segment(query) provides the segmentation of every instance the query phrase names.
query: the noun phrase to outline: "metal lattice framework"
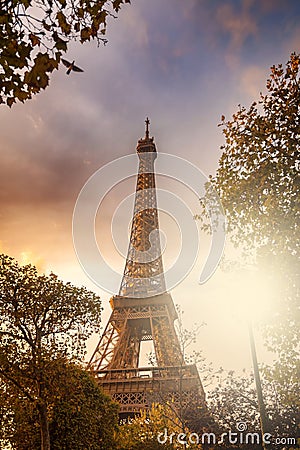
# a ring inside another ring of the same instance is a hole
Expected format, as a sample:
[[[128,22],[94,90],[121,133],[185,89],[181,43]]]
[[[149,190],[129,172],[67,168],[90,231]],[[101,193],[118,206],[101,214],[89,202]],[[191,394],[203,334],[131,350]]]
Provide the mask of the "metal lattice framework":
[[[196,402],[203,407],[205,400],[203,388],[195,365],[185,365],[174,326],[177,315],[172,298],[166,290],[161,252],[155,183],[154,162],[157,156],[153,138],[149,138],[149,119],[146,120],[146,137],[138,141],[137,151],[139,158],[139,171],[137,181],[134,211],[129,248],[119,294],[111,298],[112,313],[99,343],[96,348],[89,364],[89,369],[93,372],[104,391],[120,404],[120,417],[132,415],[150,407],[152,402],[172,402],[187,406]],[[152,340],[157,367],[139,367],[139,362],[141,342]]]
[[[157,156],[156,149],[153,139],[149,137],[148,123],[147,121],[146,137],[138,141],[137,152],[139,159],[139,170],[137,180],[135,202],[129,247],[123,276],[119,292],[119,296],[143,298],[147,296],[163,294],[166,290],[160,243],[155,180],[154,166],[154,162]]]
[[[148,340],[153,340],[154,347],[157,363],[160,367],[176,365],[182,361],[182,357],[178,340],[174,327],[174,321],[177,316],[172,299],[169,293],[161,295],[141,300],[133,298],[124,298],[120,296],[115,296],[111,299],[112,313],[102,337],[93,355],[90,365],[94,370],[99,371],[106,369],[119,369],[129,367],[138,367],[138,363],[140,350],[140,342]]]

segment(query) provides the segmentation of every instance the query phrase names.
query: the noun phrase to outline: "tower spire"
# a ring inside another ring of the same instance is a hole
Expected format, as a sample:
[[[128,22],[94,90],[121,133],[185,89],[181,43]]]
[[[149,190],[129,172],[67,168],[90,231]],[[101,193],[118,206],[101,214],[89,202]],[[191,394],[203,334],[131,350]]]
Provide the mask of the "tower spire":
[[[149,129],[150,121],[148,117],[147,117],[145,121],[146,127],[145,135],[145,139],[149,139]]]

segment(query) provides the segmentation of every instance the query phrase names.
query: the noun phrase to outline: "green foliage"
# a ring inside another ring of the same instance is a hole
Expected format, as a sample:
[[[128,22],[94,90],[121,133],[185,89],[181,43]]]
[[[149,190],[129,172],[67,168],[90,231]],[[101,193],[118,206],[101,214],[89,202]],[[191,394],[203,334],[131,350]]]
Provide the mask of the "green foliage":
[[[153,404],[151,409],[148,414],[144,413],[120,425],[117,437],[118,446],[115,450],[159,450],[163,449],[170,450],[179,448],[183,448],[181,444],[176,443],[176,438],[173,443],[167,442],[164,444],[159,443],[157,439],[159,433],[163,433],[166,428],[169,436],[173,431],[176,435],[182,431],[181,425],[175,414],[168,407],[158,404]]]
[[[219,435],[224,432],[237,432],[237,424],[243,421],[247,426],[247,432],[252,433],[260,433],[259,411],[253,377],[247,374],[240,376],[236,375],[233,371],[226,373],[222,370],[219,371],[219,381],[216,387],[211,392],[208,397],[209,408],[216,422],[215,433]],[[292,377],[288,377],[286,371],[283,373],[285,385],[285,391],[283,388],[282,381],[276,372],[280,368],[276,365],[274,366],[266,367],[261,371],[264,399],[269,420],[269,431],[274,443],[276,438],[293,438],[297,439],[299,432],[299,384],[295,383],[296,374],[294,373]],[[272,449],[282,449],[283,445],[272,445]],[[251,448],[259,450],[262,447],[253,445]],[[232,448],[226,443],[220,448]],[[245,445],[238,448],[249,448],[249,444]],[[290,448],[297,448],[296,445]],[[294,382],[291,382],[293,377]]]
[[[108,16],[115,17],[114,12],[118,12],[122,4],[131,2],[128,0],[108,1],[86,0],[9,0],[1,2],[0,25],[0,103],[5,103],[10,107],[18,100],[23,102],[47,87],[49,83],[49,76],[59,65],[62,53],[67,52],[70,41],[79,40],[82,44],[95,38],[98,44],[107,42],[105,37]]]
[[[241,106],[229,122],[222,116],[225,141],[216,176],[211,178],[211,184],[217,190],[227,217],[228,230],[234,243],[248,252],[255,250],[258,268],[269,274],[269,284],[278,286],[277,293],[273,300],[273,315],[270,319],[268,331],[268,347],[284,353],[289,345],[293,347],[299,341],[298,312],[300,271],[299,258],[299,234],[300,206],[299,197],[300,175],[299,171],[300,139],[300,55],[293,53],[285,68],[281,65],[272,67],[270,78],[267,82],[267,95],[260,94],[259,103],[253,102],[249,109]],[[211,202],[210,187],[207,185],[207,194],[201,201],[204,207]]]
[[[79,367],[67,362],[61,364],[54,380],[55,392],[48,400],[48,408],[51,450],[79,449],[102,450],[115,450],[115,436],[118,425],[118,406],[103,394],[93,378],[86,372]],[[1,410],[7,415],[0,416],[1,427],[7,437],[6,442],[19,450],[37,450],[41,448],[38,413],[33,403],[15,393]],[[8,400],[7,395],[2,397]]]
[[[257,399],[253,376],[236,376],[233,371],[226,373],[220,368],[218,382],[215,388],[208,394],[208,402],[210,410],[218,426],[218,433],[225,431],[235,431],[237,422],[247,422],[248,430],[253,431],[260,431]]]
[[[50,355],[52,359],[62,357],[75,357],[81,360],[85,354],[85,342],[94,330],[99,330],[101,315],[101,303],[98,296],[82,287],[78,288],[68,282],[64,283],[52,272],[50,276],[39,275],[36,268],[30,265],[19,266],[16,261],[5,255],[0,255],[0,313],[1,317],[0,330],[0,361],[3,368],[7,363],[7,372],[11,364],[18,365],[21,374],[23,364],[40,364],[43,357]]]
[[[293,53],[285,68],[281,65],[271,67],[271,74],[266,86],[267,94],[260,94],[259,102],[255,102],[247,109],[241,106],[228,122],[222,115],[222,123],[225,142],[217,171],[207,188],[205,197],[201,199],[201,205],[205,209],[208,205],[213,208],[212,188],[217,190],[227,217],[228,230],[235,245],[243,249],[245,256],[254,255],[256,267],[263,275],[272,292],[272,307],[264,328],[265,341],[269,349],[277,352],[277,360],[272,367],[265,368],[263,392],[274,435],[285,436],[297,436],[296,428],[299,421],[299,358],[299,282],[300,278],[299,251],[299,194],[300,176],[299,172],[300,138],[300,55]],[[251,380],[244,378],[234,378],[232,374],[214,393],[212,411],[222,426],[232,427],[237,420],[245,418],[252,428],[258,427],[256,397]],[[207,229],[204,210],[204,221],[203,226]]]
[[[0,255],[0,380],[4,383],[5,397],[13,404],[28,401],[37,413],[43,439],[49,439],[48,426],[49,406],[57,394],[56,379],[67,358],[82,360],[85,354],[85,345],[86,341],[93,331],[98,331],[101,317],[101,305],[99,297],[83,288],[77,288],[68,283],[62,283],[53,272],[50,276],[39,275],[35,267],[30,265],[20,266],[11,258],[5,255]]]
[[[284,71],[282,65],[271,67],[271,76],[267,83],[268,95],[261,94],[258,103],[254,102],[248,110],[241,105],[231,121],[223,122],[225,141],[216,176],[211,180],[217,189],[228,218],[229,231],[234,232],[233,238],[238,245],[244,244],[248,247],[272,245],[272,255],[281,254],[283,248],[293,254],[299,254],[298,227],[300,214],[298,193],[300,183],[299,164],[300,114],[299,55],[293,54]]]
[[[51,446],[51,450],[64,450],[71,449],[84,450],[88,448],[90,450],[114,450],[116,445],[115,436],[118,425],[118,406],[111,401],[109,397],[105,396],[101,391],[95,380],[87,373],[76,367],[72,367],[65,373],[61,374],[59,381],[60,387],[62,385],[61,394],[55,401],[54,407],[51,414],[50,432]]]

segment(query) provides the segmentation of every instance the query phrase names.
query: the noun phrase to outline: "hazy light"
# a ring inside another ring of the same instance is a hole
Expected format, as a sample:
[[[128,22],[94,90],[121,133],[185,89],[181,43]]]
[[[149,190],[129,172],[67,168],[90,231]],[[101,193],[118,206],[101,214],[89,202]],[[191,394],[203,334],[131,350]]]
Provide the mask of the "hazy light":
[[[275,293],[275,286],[271,284],[267,273],[256,270],[245,270],[241,271],[233,272],[233,284],[226,297],[226,305],[235,312],[237,319],[241,320],[243,319],[257,321],[266,320],[271,311],[272,303]]]

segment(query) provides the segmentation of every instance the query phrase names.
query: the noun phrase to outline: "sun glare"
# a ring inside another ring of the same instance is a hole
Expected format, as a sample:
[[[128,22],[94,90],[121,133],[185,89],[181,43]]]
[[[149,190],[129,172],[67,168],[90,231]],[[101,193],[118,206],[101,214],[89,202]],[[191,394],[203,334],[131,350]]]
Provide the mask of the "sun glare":
[[[237,319],[242,320],[244,319],[258,322],[266,320],[272,309],[272,303],[275,297],[276,290],[274,285],[271,284],[266,273],[259,272],[254,270],[245,270],[234,273],[232,279],[232,286],[226,299],[227,307],[231,308],[236,313]]]
[[[38,272],[42,273],[45,272],[45,261],[41,258],[35,255],[34,255],[32,251],[21,251],[19,261],[21,265],[26,265],[30,264],[35,266],[37,268]]]

